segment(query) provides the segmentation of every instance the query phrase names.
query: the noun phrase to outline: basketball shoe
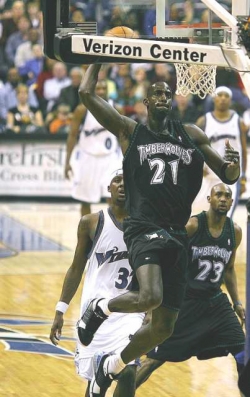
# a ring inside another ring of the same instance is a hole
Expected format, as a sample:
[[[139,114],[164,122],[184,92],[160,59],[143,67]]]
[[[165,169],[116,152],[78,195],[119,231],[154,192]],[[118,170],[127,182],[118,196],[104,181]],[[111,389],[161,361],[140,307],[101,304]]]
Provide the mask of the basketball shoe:
[[[90,302],[78,323],[77,324],[77,331],[79,339],[82,345],[87,346],[90,344],[93,339],[95,333],[100,326],[108,317],[103,312],[101,308],[97,305],[98,303],[101,299],[94,299],[90,301]]]
[[[112,382],[115,378],[115,374],[113,377],[113,375],[108,373],[108,368],[106,372],[104,368],[104,363],[107,358],[111,355],[103,352],[96,352],[93,358],[94,374],[95,374],[92,380],[91,380],[89,392],[90,392],[90,397],[96,397],[101,395],[105,395],[105,394],[107,390],[110,386]]]

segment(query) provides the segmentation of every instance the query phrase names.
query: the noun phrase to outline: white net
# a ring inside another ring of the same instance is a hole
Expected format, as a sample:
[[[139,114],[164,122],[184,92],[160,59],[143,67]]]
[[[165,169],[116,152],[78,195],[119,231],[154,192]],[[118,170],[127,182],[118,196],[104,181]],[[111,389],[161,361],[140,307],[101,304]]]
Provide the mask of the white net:
[[[177,88],[176,93],[183,96],[186,96],[190,93],[197,95],[204,100],[207,94],[213,94],[216,88],[216,66],[212,65],[202,65],[179,63],[174,63],[177,77]]]

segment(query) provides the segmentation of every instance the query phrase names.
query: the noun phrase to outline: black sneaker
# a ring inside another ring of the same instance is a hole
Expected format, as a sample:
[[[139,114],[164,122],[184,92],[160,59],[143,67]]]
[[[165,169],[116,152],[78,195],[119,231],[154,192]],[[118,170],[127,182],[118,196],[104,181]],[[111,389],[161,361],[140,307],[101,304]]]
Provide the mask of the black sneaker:
[[[95,333],[100,326],[108,317],[103,313],[102,309],[98,306],[97,307],[98,302],[102,299],[96,300],[98,299],[93,299],[89,304],[86,309],[81,318],[78,322],[77,325],[77,330],[79,339],[82,345],[87,346],[90,344],[93,339]]]
[[[96,397],[101,395],[104,396],[107,390],[110,386],[114,378],[113,378],[111,374],[105,374],[103,367],[104,362],[110,355],[103,352],[98,352],[94,354],[93,360],[94,372],[95,374],[90,384],[90,397]]]

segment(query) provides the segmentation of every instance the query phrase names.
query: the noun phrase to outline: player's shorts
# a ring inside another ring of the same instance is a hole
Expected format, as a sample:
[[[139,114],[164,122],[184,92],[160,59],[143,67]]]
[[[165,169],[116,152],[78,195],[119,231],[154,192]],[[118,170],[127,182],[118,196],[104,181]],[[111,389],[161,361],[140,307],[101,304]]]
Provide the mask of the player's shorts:
[[[132,337],[141,326],[144,318],[144,313],[135,313],[129,314],[113,313],[104,322],[97,331],[92,342],[86,347],[77,342],[75,357],[75,362],[77,374],[90,381],[94,376],[93,365],[93,357],[96,352],[114,353],[119,354],[129,343]],[[139,360],[137,359],[129,363],[131,365],[139,365]]]
[[[185,229],[177,230],[170,228],[167,230],[163,229],[155,230],[151,230],[145,233],[141,233],[136,236],[131,238],[131,234],[127,232],[130,226],[129,224],[124,236],[125,242],[128,248],[130,265],[135,272],[141,266],[147,264],[161,264],[163,285],[163,297],[162,306],[178,311],[184,298],[187,280],[187,271],[188,255],[187,251],[188,247],[188,241],[186,231]],[[133,279],[132,289],[137,291],[138,285]],[[131,224],[131,219],[127,222]]]
[[[107,189],[110,183],[110,174],[115,170],[122,167],[119,154],[115,152],[102,156],[94,156],[84,152],[78,145],[72,154],[71,163],[73,174],[72,180],[73,184],[72,191],[72,197],[80,201],[90,203],[99,203],[101,199],[110,197],[110,194]]]
[[[147,357],[161,361],[179,362],[184,361],[194,356],[201,360],[209,359],[215,357],[226,356],[230,353],[234,355],[243,350],[245,342],[245,337],[242,328],[236,315],[225,293],[221,293],[217,296],[206,300],[198,299],[185,299],[176,322],[174,332],[172,336],[154,349],[148,353]]]

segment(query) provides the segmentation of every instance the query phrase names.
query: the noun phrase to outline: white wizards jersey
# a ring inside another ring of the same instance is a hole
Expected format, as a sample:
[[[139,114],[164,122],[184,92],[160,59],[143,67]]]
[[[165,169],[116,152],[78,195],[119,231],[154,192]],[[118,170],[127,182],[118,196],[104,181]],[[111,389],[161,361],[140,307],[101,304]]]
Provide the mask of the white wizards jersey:
[[[107,155],[114,152],[118,150],[118,142],[116,137],[102,126],[98,122],[95,118],[90,111],[87,111],[85,119],[83,124],[78,143],[82,150],[89,154],[96,156],[100,156]],[[109,102],[112,106],[114,104]]]
[[[242,152],[241,148],[240,133],[240,117],[236,112],[232,111],[231,117],[226,121],[220,121],[215,118],[212,112],[210,112],[205,115],[206,121],[205,128],[205,132],[209,139],[213,148],[223,157],[225,153],[225,140],[229,139],[231,145],[234,149],[239,151],[241,158],[241,152]]]
[[[113,298],[128,292],[132,278],[132,270],[129,264],[127,249],[123,239],[123,233],[121,225],[115,219],[110,208],[100,211],[98,226],[92,249],[89,257],[82,295],[81,308],[81,317],[91,299],[98,298]],[[116,339],[119,344],[119,337],[124,334],[133,334],[141,325],[144,317],[144,313],[134,313],[130,314],[120,313],[112,313],[104,322],[97,331],[90,345],[81,349],[81,357],[89,357],[93,355],[93,349],[99,346],[103,349],[103,339],[105,338],[107,345],[114,344]]]

